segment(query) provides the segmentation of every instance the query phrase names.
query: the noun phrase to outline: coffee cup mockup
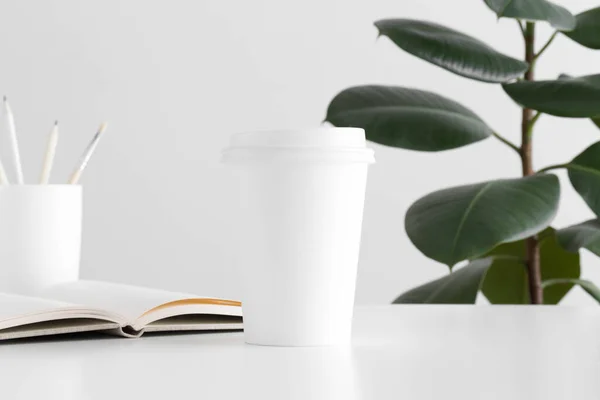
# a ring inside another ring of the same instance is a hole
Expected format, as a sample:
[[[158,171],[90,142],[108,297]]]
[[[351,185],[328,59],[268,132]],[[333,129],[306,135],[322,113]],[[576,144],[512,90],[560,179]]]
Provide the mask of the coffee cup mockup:
[[[350,341],[364,202],[368,165],[374,162],[373,150],[366,147],[364,130],[357,128],[322,128],[304,130],[252,132],[233,135],[230,146],[223,152],[223,161],[232,166],[238,189],[238,205],[231,228],[237,233],[236,255],[243,293],[241,298],[243,307],[245,340],[251,344],[289,346],[312,346],[346,344]]]

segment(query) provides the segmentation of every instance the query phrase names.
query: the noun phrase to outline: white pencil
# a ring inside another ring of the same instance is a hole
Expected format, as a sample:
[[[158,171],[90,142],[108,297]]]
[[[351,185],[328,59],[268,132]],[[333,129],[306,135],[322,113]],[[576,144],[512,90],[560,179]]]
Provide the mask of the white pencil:
[[[2,162],[0,160],[0,185],[8,185],[9,183],[9,181],[5,172]]]
[[[47,147],[42,169],[40,180],[40,184],[48,184],[50,175],[53,165],[54,158],[58,140],[58,121],[56,121],[48,139]]]
[[[16,132],[14,117],[6,96],[4,96],[4,105],[6,117],[9,133],[15,166],[16,175],[18,184],[23,184],[24,182],[19,149]]]
[[[76,168],[72,174],[68,182],[70,184],[77,184],[83,171],[85,168],[95,149],[102,134],[106,130],[107,124],[102,122],[97,132],[85,150]]]

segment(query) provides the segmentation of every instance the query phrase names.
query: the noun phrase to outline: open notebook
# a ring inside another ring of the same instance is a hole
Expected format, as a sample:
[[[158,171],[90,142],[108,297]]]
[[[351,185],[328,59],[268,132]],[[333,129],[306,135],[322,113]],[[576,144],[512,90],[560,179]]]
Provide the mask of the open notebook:
[[[50,287],[32,297],[0,293],[0,340],[68,333],[95,331],[103,331],[125,337],[139,337],[145,332],[159,332],[193,330],[203,331],[218,330],[242,330],[241,302],[214,298],[206,298],[185,294],[112,283],[80,280]]]

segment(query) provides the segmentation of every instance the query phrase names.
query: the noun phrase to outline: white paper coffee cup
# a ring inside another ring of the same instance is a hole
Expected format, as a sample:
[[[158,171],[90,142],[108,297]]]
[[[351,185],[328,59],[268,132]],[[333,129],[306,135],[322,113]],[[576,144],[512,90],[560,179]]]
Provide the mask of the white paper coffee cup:
[[[237,255],[243,290],[242,302],[246,343],[255,344],[289,346],[311,346],[343,344],[350,340],[365,191],[368,165],[374,162],[373,150],[366,148],[364,130],[356,128],[318,128],[309,130],[256,132],[233,135],[230,147],[223,152],[223,161],[233,166],[239,190],[239,207],[231,228],[238,236]]]

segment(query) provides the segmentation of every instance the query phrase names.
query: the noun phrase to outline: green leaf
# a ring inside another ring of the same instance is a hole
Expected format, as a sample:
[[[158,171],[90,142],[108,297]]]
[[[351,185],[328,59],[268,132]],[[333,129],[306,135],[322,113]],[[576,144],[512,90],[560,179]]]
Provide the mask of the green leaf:
[[[600,7],[591,9],[581,13],[576,16],[576,25],[575,29],[569,32],[565,32],[564,34],[576,42],[586,47],[593,49],[600,49]]]
[[[502,85],[506,93],[517,103],[524,107],[533,109],[556,116],[578,118],[584,118],[600,116],[600,75],[591,75],[579,77],[564,76],[556,80],[532,81],[522,81]]]
[[[557,279],[553,280],[545,281],[541,285],[546,288],[558,285],[571,285],[575,284],[580,286],[584,290],[598,302],[600,303],[600,289],[596,285],[591,282],[586,280],[576,279]]]
[[[561,229],[557,231],[557,237],[560,244],[565,250],[572,252],[577,252],[582,248],[584,248],[599,256],[600,256],[600,221],[596,219],[593,219]]]
[[[549,226],[558,208],[560,189],[558,178],[552,174],[539,174],[523,178],[498,180],[446,189],[432,193],[416,201],[407,212],[405,220],[405,228],[412,243],[425,255],[452,268],[457,262],[482,255],[502,243],[524,239],[537,233]]]
[[[592,123],[593,123],[598,127],[600,128],[600,117],[594,117],[590,119]],[[559,75],[559,79],[569,79],[573,77],[571,76],[563,73]]]
[[[492,131],[480,118],[467,108],[456,102],[442,96],[426,91],[401,87],[369,85],[349,88],[336,95],[329,105],[327,112],[326,120],[336,126],[347,127],[360,127],[365,129],[367,139],[383,145],[421,151],[440,151],[464,146],[485,139],[491,135]]]
[[[600,142],[596,142],[590,146],[572,160],[570,163],[566,164],[570,181],[572,185],[593,212],[600,217]]]
[[[568,10],[561,6],[545,0],[484,0],[488,7],[495,12],[498,18],[505,17],[530,21],[547,21],[556,29],[560,31],[569,31],[574,29],[576,25],[576,19]]]
[[[482,285],[482,292],[492,304],[530,304],[530,299],[527,268],[525,264],[526,254],[525,239],[516,242],[501,244],[483,257],[493,257],[493,262]],[[538,234],[540,242],[540,264],[542,280],[562,278],[580,278],[580,259],[579,255],[564,250],[558,243],[555,232],[551,227]],[[544,304],[558,304],[563,297],[568,293],[572,286],[563,285],[544,289]]]
[[[473,261],[464,267],[441,278],[412,289],[396,298],[392,304],[474,304],[483,278],[491,263],[491,259],[480,259]]]
[[[388,37],[400,48],[415,56],[461,76],[481,81],[496,83],[506,82],[521,76],[528,68],[528,64],[524,62],[500,53],[484,43],[472,37],[435,23],[406,19],[388,19],[375,22],[380,34]]]

